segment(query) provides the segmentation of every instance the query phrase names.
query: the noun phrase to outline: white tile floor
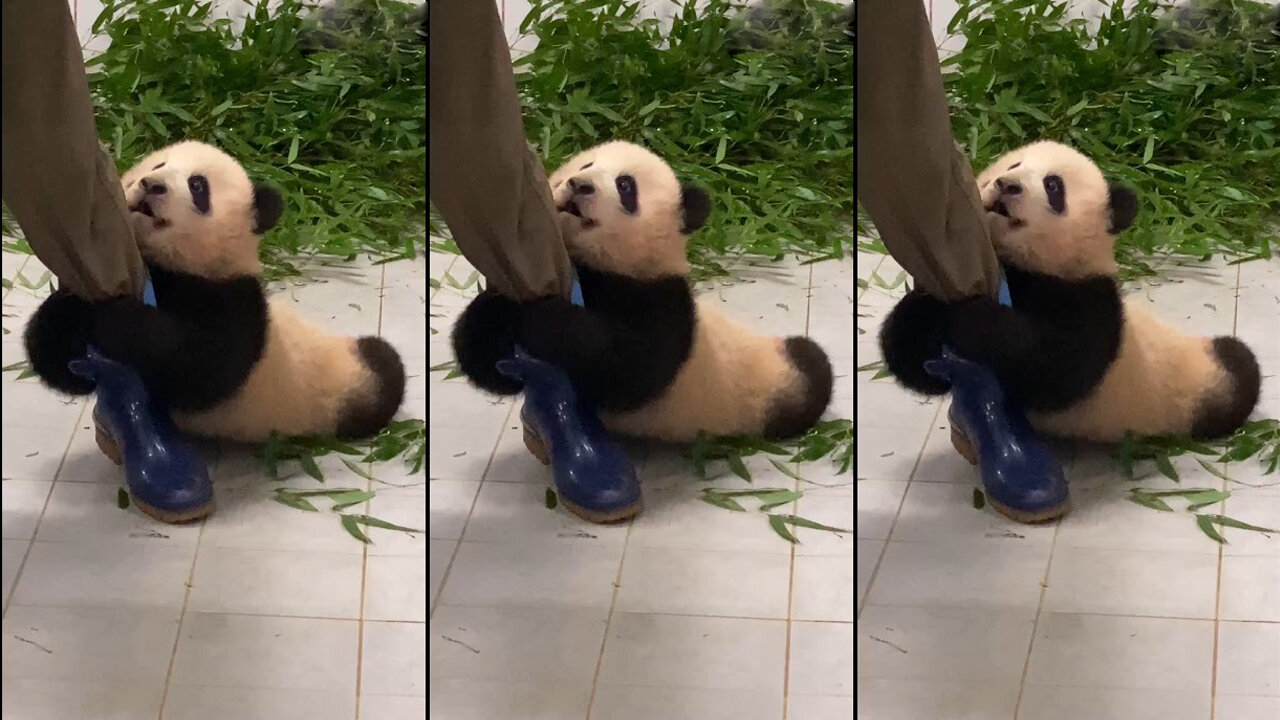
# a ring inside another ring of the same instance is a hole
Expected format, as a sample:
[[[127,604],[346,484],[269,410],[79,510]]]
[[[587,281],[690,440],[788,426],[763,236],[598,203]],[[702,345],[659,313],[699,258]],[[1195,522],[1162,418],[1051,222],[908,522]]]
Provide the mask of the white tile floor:
[[[874,381],[865,372],[858,376],[859,467],[857,489],[858,717],[889,718],[1156,720],[1277,720],[1280,716],[1280,537],[1230,530],[1222,548],[1198,530],[1189,514],[1156,512],[1124,500],[1129,487],[1113,462],[1099,451],[1069,448],[1067,461],[1075,508],[1061,523],[1034,527],[1017,525],[988,510],[975,510],[970,499],[976,474],[950,447],[944,402],[919,403],[888,380]],[[1133,291],[1151,301],[1157,313],[1190,332],[1240,335],[1258,354],[1265,378],[1259,417],[1280,418],[1280,346],[1275,335],[1280,311],[1280,258],[1232,266],[1217,261],[1209,271],[1181,273],[1179,281]],[[1263,475],[1253,462],[1225,468],[1235,482],[1224,482],[1186,458],[1176,464],[1184,487],[1228,488],[1233,493],[1219,512],[1256,524],[1280,527],[1280,475]],[[859,365],[878,360],[875,329],[900,292],[886,293],[873,282],[859,297]],[[890,258],[863,254],[858,259],[858,277],[871,280],[874,273],[891,284],[902,270]],[[1168,486],[1168,481],[1146,480],[1140,487]]]
[[[426,539],[374,529],[367,549],[347,534],[329,513],[308,514],[270,501],[273,486],[247,450],[208,448],[219,508],[202,524],[167,527],[115,502],[121,473],[99,452],[92,439],[89,402],[60,399],[31,380],[6,371],[3,381],[3,717],[18,720],[82,718],[191,720],[237,718],[336,720],[367,720],[404,720],[425,717]],[[425,418],[427,361],[422,321],[427,291],[427,262],[421,259],[324,273],[317,281],[281,290],[296,299],[300,313],[338,332],[383,335],[400,350],[411,378],[401,417]],[[364,512],[395,523],[422,529],[426,522],[425,476],[411,477],[396,460],[372,468],[379,480],[418,486],[380,492]],[[4,295],[4,365],[25,359],[20,340],[23,326],[44,292],[31,293],[18,281]],[[45,270],[34,257],[4,252],[3,278],[39,281]],[[372,484],[332,458],[320,463],[330,487],[368,487]],[[286,481],[290,486],[314,486],[310,479]]]
[[[650,448],[637,451],[647,508],[634,522],[606,527],[591,525],[543,503],[548,472],[528,454],[520,439],[517,403],[489,401],[460,381],[432,374],[430,479],[430,655],[431,717],[629,720],[781,719],[786,705],[793,719],[851,718],[853,714],[853,539],[800,529],[801,545],[793,547],[770,531],[762,514],[729,512],[698,501],[701,485],[675,450]],[[708,289],[705,296],[725,302],[728,312],[765,333],[811,335],[825,345],[843,381],[853,375],[853,257],[844,260],[753,270],[745,282]],[[809,488],[794,512],[810,519],[849,529],[853,520],[852,474],[836,475],[827,461],[799,468]],[[432,363],[449,360],[448,330],[466,300],[447,279],[465,284],[473,271],[463,258],[433,254],[430,268],[442,288],[432,296]],[[765,461],[748,462],[757,486],[794,487],[798,484]],[[852,418],[852,383],[841,387],[830,415]],[[721,479],[714,487],[741,485]]]

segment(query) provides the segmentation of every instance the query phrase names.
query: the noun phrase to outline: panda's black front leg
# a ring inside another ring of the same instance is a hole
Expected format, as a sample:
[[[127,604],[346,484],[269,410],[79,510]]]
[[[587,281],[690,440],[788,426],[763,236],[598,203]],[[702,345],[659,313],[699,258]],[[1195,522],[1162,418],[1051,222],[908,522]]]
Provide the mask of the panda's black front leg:
[[[981,297],[961,301],[951,306],[946,331],[947,342],[961,356],[989,366],[1002,381],[1012,375],[1018,375],[1032,363],[1035,346],[1036,329],[1030,321],[1012,308],[1000,305],[995,299]]]
[[[608,332],[606,324],[587,310],[561,298],[555,297],[533,301],[522,308],[518,337],[525,349],[536,357],[561,366],[572,377],[588,366],[595,366],[604,361],[605,342]]]
[[[534,301],[523,306],[518,336],[521,345],[533,356],[556,365],[565,371],[576,388],[592,400],[608,405],[609,390],[619,379],[621,356],[614,341],[615,330],[606,320],[585,308],[574,305],[567,300],[556,297]]]
[[[182,329],[180,324],[157,308],[149,306],[134,298],[118,298],[95,306],[90,334],[93,345],[105,356],[131,366],[137,370],[149,387],[172,375],[176,367],[181,364]]]

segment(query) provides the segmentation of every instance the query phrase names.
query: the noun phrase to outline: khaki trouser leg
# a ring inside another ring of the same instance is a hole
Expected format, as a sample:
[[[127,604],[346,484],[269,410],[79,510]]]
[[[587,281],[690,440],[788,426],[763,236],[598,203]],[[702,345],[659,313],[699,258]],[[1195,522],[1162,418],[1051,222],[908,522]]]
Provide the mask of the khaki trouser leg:
[[[954,143],[935,41],[921,0],[859,0],[857,20],[857,183],[859,199],[874,221],[890,254],[914,279],[916,288],[946,301],[982,294],[996,296],[1002,276],[986,227],[969,161]]]
[[[572,267],[561,238],[543,165],[526,142],[510,53],[494,0],[437,0],[429,6],[430,142],[429,182],[431,199],[448,224],[460,251],[487,280],[487,287],[518,301],[553,295],[568,297],[572,284]]]
[[[126,295],[140,295],[146,278],[114,164],[99,145],[81,48],[66,0],[3,0],[3,195],[37,257],[59,279],[59,287],[86,299],[97,300]]]

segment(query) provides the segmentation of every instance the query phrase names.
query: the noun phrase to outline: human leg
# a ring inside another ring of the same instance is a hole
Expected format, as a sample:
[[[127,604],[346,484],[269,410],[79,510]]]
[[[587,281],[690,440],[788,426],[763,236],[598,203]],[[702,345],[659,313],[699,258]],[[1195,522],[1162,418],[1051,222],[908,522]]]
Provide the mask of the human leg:
[[[429,181],[431,200],[444,217],[462,254],[485,277],[487,286],[507,298],[522,301],[553,295],[569,297],[574,275],[559,232],[556,215],[542,162],[527,145],[509,49],[495,3],[469,0],[441,0],[430,7],[430,158]]]
[[[526,141],[509,49],[495,5],[491,0],[439,0],[430,7],[430,193],[465,258],[485,277],[486,290],[461,316],[452,341],[461,367],[474,379],[485,375],[483,385],[502,391],[522,387],[526,399],[521,411],[526,444],[533,455],[551,467],[557,491],[566,507],[588,521],[608,522],[632,517],[641,510],[639,482],[627,454],[606,434],[593,409],[582,403],[563,370],[510,346],[495,347],[494,338],[513,323],[522,303],[553,296],[579,301],[571,263],[561,237],[545,171]]]
[[[886,362],[904,384],[926,392],[952,392],[949,414],[953,444],[961,455],[980,468],[983,485],[994,508],[1017,521],[1033,522],[1057,518],[1069,509],[1066,481],[1059,463],[1027,423],[1020,409],[1009,403],[990,369],[957,356],[940,344],[949,304],[978,295],[1008,303],[1000,267],[985,225],[984,214],[968,161],[954,142],[936,46],[921,0],[864,0],[858,4],[858,194],[892,256],[913,278],[916,287],[891,313],[880,336]],[[918,339],[922,335],[936,338],[932,343]]]
[[[1002,277],[984,222],[981,205],[969,162],[954,142],[936,46],[921,0],[869,0],[858,4],[857,152],[857,183],[859,199],[876,224],[887,250],[914,279],[915,287],[936,298],[949,301],[984,294],[995,297]]]
[[[52,372],[79,394],[96,390],[95,420],[99,446],[115,463],[124,465],[126,481],[137,505],[159,520],[180,521],[206,516],[213,508],[212,486],[201,458],[178,434],[164,409],[155,406],[134,369],[108,360],[82,344],[72,349],[65,336],[70,325],[85,329],[96,303],[119,297],[145,298],[147,285],[145,269],[134,238],[120,182],[113,163],[99,145],[81,49],[67,2],[42,0],[5,0],[3,11],[3,199],[15,215],[34,253],[58,278],[59,291],[44,302],[28,325],[25,340],[33,368],[44,377]]]
[[[84,299],[96,301],[123,295],[141,296],[146,276],[133,234],[115,167],[98,142],[81,48],[67,3],[41,0],[6,0],[3,9],[3,199],[16,217],[32,250],[59,280],[59,286]]]

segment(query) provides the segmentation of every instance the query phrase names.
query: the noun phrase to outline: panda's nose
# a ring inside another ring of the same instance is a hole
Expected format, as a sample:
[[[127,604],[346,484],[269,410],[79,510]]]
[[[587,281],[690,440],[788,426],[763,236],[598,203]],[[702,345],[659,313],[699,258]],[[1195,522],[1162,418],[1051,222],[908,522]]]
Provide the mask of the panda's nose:
[[[574,194],[581,195],[590,195],[594,193],[594,185],[588,180],[580,180],[572,177],[568,182],[569,187]]]
[[[1001,193],[1008,195],[1019,195],[1022,191],[1022,187],[1020,183],[1015,180],[1011,180],[997,179],[996,182],[997,187]]]
[[[167,189],[163,182],[158,180],[152,180],[148,178],[143,178],[140,182],[145,194],[152,195],[162,195],[166,193]]]

